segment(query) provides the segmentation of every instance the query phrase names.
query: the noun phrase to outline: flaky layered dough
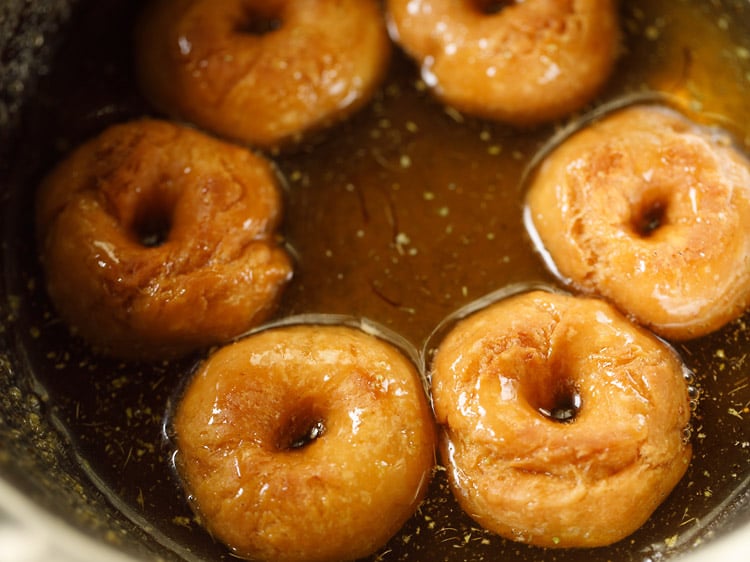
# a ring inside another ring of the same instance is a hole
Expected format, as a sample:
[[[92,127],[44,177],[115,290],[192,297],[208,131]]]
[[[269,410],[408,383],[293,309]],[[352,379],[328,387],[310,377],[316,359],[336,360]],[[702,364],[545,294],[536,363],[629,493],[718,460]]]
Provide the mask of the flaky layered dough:
[[[671,339],[690,339],[712,332],[743,313],[750,302],[750,173],[747,161],[720,132],[698,127],[671,109],[648,105],[633,106],[613,114],[575,134],[547,156],[530,185],[527,197],[529,226],[533,236],[537,238],[555,269],[579,290],[600,294],[659,334]]]
[[[291,275],[291,261],[273,238],[280,217],[281,201],[274,170],[268,161],[244,149],[213,139],[190,129],[155,120],[142,120],[114,126],[75,150],[48,175],[37,194],[37,236],[48,292],[62,318],[101,353],[129,359],[170,358],[235,337],[267,318],[274,309],[281,291]]]
[[[286,146],[305,133],[330,125],[350,115],[368,101],[384,76],[390,54],[390,44],[378,2],[373,0],[156,0],[147,7],[136,29],[136,69],[143,92],[154,105],[168,115],[188,120],[225,137],[263,148]]]
[[[426,490],[434,463],[435,436],[433,422],[420,377],[412,364],[393,346],[375,337],[348,327],[303,325],[265,330],[218,351],[204,363],[181,398],[173,423],[178,447],[177,465],[197,514],[210,532],[240,556],[273,561],[318,561],[351,560],[369,555],[386,542],[414,512]]]
[[[440,448],[456,498],[467,513],[486,528],[510,539],[547,547],[590,547],[607,545],[625,537],[640,527],[679,481],[688,467],[692,452],[684,434],[691,414],[683,367],[672,350],[602,301],[536,291],[505,299],[460,322],[441,343],[432,367],[432,394],[437,420],[442,429]]]
[[[443,102],[465,112],[522,126],[534,125],[563,117],[587,104],[599,91],[611,74],[619,52],[620,35],[616,0],[527,0],[523,2],[488,2],[480,0],[387,0],[391,36],[421,65],[423,79]]]

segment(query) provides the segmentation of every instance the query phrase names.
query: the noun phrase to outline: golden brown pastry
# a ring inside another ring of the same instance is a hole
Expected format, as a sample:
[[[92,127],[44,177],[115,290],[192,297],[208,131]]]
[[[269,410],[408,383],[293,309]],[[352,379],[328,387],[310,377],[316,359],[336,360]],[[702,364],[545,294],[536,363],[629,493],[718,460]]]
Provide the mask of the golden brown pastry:
[[[37,238],[49,294],[61,317],[102,354],[130,359],[170,358],[235,337],[269,317],[291,273],[291,261],[274,239],[274,231],[280,219],[281,201],[274,168],[266,159],[188,128],[153,120],[141,120],[111,127],[70,154],[44,179],[37,197]]]
[[[424,81],[443,102],[463,112],[522,126],[534,125],[563,117],[587,104],[599,91],[611,74],[619,52],[620,34],[616,0],[527,0],[523,2],[484,2],[473,0],[388,0],[389,27],[393,38],[420,64]]]
[[[440,448],[456,498],[467,513],[486,528],[509,539],[545,547],[591,547],[607,545],[624,538],[641,526],[681,479],[691,459],[691,447],[684,436],[690,420],[690,406],[684,368],[672,350],[647,331],[631,323],[605,301],[534,291],[507,298],[459,322],[440,345],[431,370],[434,408],[441,431]]]
[[[577,290],[599,294],[660,335],[675,340],[691,339],[713,331],[742,314],[750,302],[750,170],[747,160],[720,131],[697,126],[675,111],[654,105],[637,105],[618,111],[573,135],[546,157],[531,182],[527,197],[527,225],[554,270]]]
[[[390,56],[391,49],[379,3],[374,0],[156,0],[147,6],[136,31],[136,69],[143,92],[158,109],[171,116],[187,120],[225,137],[264,148],[286,145],[309,132],[332,124],[350,115],[368,101],[383,78]]]
[[[435,439],[433,422],[420,376],[412,364],[391,344],[353,328],[337,326],[297,325],[263,330],[216,352],[199,368],[180,401],[173,422],[178,453],[176,463],[195,511],[208,530],[240,557],[278,561],[319,561],[352,560],[369,555],[388,541],[415,511],[426,490],[434,464]]]

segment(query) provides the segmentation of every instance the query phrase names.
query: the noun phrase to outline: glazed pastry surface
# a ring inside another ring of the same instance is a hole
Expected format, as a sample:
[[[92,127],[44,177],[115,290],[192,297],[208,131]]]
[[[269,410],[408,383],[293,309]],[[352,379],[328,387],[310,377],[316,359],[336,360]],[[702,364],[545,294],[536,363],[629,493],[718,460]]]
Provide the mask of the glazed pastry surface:
[[[661,106],[636,105],[608,115],[565,140],[544,159],[529,187],[527,197],[527,225],[551,265],[573,288],[602,296],[665,338],[680,340],[696,338],[716,330],[743,313],[750,302],[750,168],[747,158],[734,147],[727,135],[718,130],[700,127],[675,111]]]
[[[435,443],[434,424],[419,373],[398,349],[384,341],[356,329],[339,326],[302,325],[264,330],[216,352],[202,365],[180,401],[174,421],[178,453],[177,464],[195,511],[210,532],[240,556],[264,560],[349,561],[366,556],[385,544],[413,514],[426,491],[434,465]]]
[[[260,148],[277,148],[295,144],[310,133],[331,125],[349,116],[367,102],[383,79],[390,57],[391,49],[379,3],[374,0],[346,0],[333,2],[326,0],[157,0],[147,7],[136,29],[136,68],[142,90],[153,105],[170,116],[190,121],[219,135]]]
[[[387,4],[391,36],[421,65],[422,77],[439,99],[460,111],[521,126],[530,126],[560,118],[580,109],[593,99],[610,76],[619,54],[620,34],[617,2],[609,0],[527,0],[523,2],[481,2],[474,0],[389,0]]]
[[[274,234],[280,220],[282,202],[275,169],[269,161],[244,149],[215,139],[187,127],[156,120],[146,119],[113,126],[76,149],[44,179],[37,197],[37,236],[49,295],[64,320],[100,353],[122,358],[155,360],[175,357],[231,339],[263,321],[273,313],[281,293],[292,274],[292,263],[285,250],[278,245]]]
[[[440,450],[455,496],[464,510],[482,526],[509,539],[550,548],[606,546],[627,537],[644,523],[684,475],[692,455],[685,433],[690,420],[690,406],[684,368],[672,349],[646,331],[632,323],[603,301],[534,290],[504,299],[459,322],[440,344],[431,371],[434,408],[440,431]]]

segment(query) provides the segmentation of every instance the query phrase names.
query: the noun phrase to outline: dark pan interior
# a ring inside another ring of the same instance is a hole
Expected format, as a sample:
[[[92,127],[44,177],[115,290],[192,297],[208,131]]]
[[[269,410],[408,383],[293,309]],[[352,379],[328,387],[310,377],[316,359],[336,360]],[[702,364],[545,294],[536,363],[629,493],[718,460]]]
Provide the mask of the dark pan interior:
[[[42,177],[67,150],[109,125],[154,112],[140,95],[133,79],[131,32],[141,2],[126,1],[45,1],[5,0],[0,10],[0,237],[0,477],[47,511],[103,543],[144,560],[232,560],[232,556],[203,532],[191,517],[168,463],[170,452],[163,438],[165,413],[174,392],[197,358],[169,364],[137,365],[90,358],[84,345],[70,337],[49,306],[37,262],[32,220],[35,189]],[[679,349],[697,375],[702,397],[693,436],[697,460],[676,492],[676,501],[668,502],[640,532],[612,548],[589,551],[544,551],[501,541],[476,528],[450,500],[444,475],[436,474],[431,499],[383,551],[385,559],[434,560],[476,560],[485,559],[578,561],[670,560],[750,523],[750,332],[746,316],[712,336]],[[717,54],[717,61],[737,69],[736,75],[750,83],[750,4],[729,0],[704,4],[703,17],[736,36],[735,48]],[[648,36],[670,26],[668,18],[650,20],[639,9],[650,5],[645,0],[623,8],[633,28],[628,33]],[[396,52],[393,63],[394,84],[405,91],[415,71],[405,57]],[[296,167],[308,165],[315,174],[316,147],[280,162],[280,168],[291,178]],[[339,131],[342,138],[355,138],[354,128],[383,122],[376,109],[368,109]],[[420,345],[423,334],[398,310],[385,319]],[[523,282],[553,283],[531,255]],[[293,203],[287,225],[292,236],[305,237],[291,222],[302,215],[306,194]],[[350,313],[315,292],[308,291],[318,311]],[[291,292],[295,299],[305,299],[302,282],[320,272],[310,265]],[[428,110],[445,118],[436,134],[450,135],[455,123],[435,106]],[[527,135],[523,142],[530,151],[551,134],[550,130]],[[678,66],[689,74],[693,65],[690,47],[684,46]],[[749,149],[750,128],[728,123],[731,129]],[[391,286],[375,281],[370,291],[381,304]],[[403,95],[402,104],[429,104],[418,91]],[[644,43],[626,56],[659,57]],[[436,318],[462,302],[424,309]],[[321,150],[345,151],[344,141],[328,140]],[[460,126],[474,134],[484,126],[470,120]],[[309,312],[305,308],[286,303],[281,313]],[[341,194],[332,188],[314,196],[335,198]],[[499,127],[491,132],[501,137],[510,133]],[[621,95],[621,83],[606,95]],[[380,105],[388,104],[389,92],[379,98]],[[694,78],[684,78],[688,90]],[[675,6],[691,2],[672,0]],[[380,159],[394,156],[382,151]],[[656,2],[663,9],[670,1]],[[655,52],[660,44],[652,37]]]

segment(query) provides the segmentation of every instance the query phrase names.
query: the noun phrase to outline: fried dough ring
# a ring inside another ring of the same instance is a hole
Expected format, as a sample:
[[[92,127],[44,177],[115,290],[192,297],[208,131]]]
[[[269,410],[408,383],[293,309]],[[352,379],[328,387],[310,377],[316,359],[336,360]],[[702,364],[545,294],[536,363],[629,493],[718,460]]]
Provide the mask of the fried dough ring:
[[[269,317],[291,273],[291,261],[274,239],[274,231],[280,219],[281,200],[274,168],[266,159],[188,128],[154,120],[142,120],[113,126],[78,148],[56,167],[43,182],[37,197],[37,235],[48,292],[61,317],[102,354],[129,359],[168,359],[235,337]]]
[[[747,158],[732,146],[726,134],[696,125],[674,110],[654,105],[636,105],[616,112],[573,135],[547,156],[530,184],[527,199],[527,224],[554,269],[578,290],[601,295],[657,333],[669,339],[686,340],[710,333],[743,313],[750,303],[750,168]]]
[[[292,144],[307,133],[330,125],[350,115],[367,102],[384,77],[391,50],[380,7],[375,0],[176,0],[156,0],[145,11],[136,30],[136,69],[143,92],[158,109],[170,116],[187,120],[225,137],[262,148],[275,148]]]
[[[497,3],[478,0],[388,0],[389,27],[393,38],[420,64],[424,80],[438,98],[460,111],[521,126],[535,125],[563,117],[583,107],[597,94],[611,74],[619,52],[620,34],[616,0],[531,0],[512,2],[498,10],[490,9]]]
[[[426,491],[434,464],[435,435],[433,421],[419,373],[398,349],[383,340],[353,328],[341,326],[294,325],[261,331],[216,352],[202,365],[179,402],[174,421],[178,454],[177,465],[196,513],[211,532],[239,556],[272,561],[318,561],[351,560],[367,556],[386,543],[414,512]]]
[[[507,538],[544,547],[594,547],[615,543],[640,527],[684,475],[692,454],[684,432],[690,420],[690,406],[684,368],[673,351],[650,333],[632,323],[603,301],[535,291],[507,298],[459,322],[440,345],[431,370],[434,408],[441,431],[440,450],[455,496],[464,510],[484,527]]]

